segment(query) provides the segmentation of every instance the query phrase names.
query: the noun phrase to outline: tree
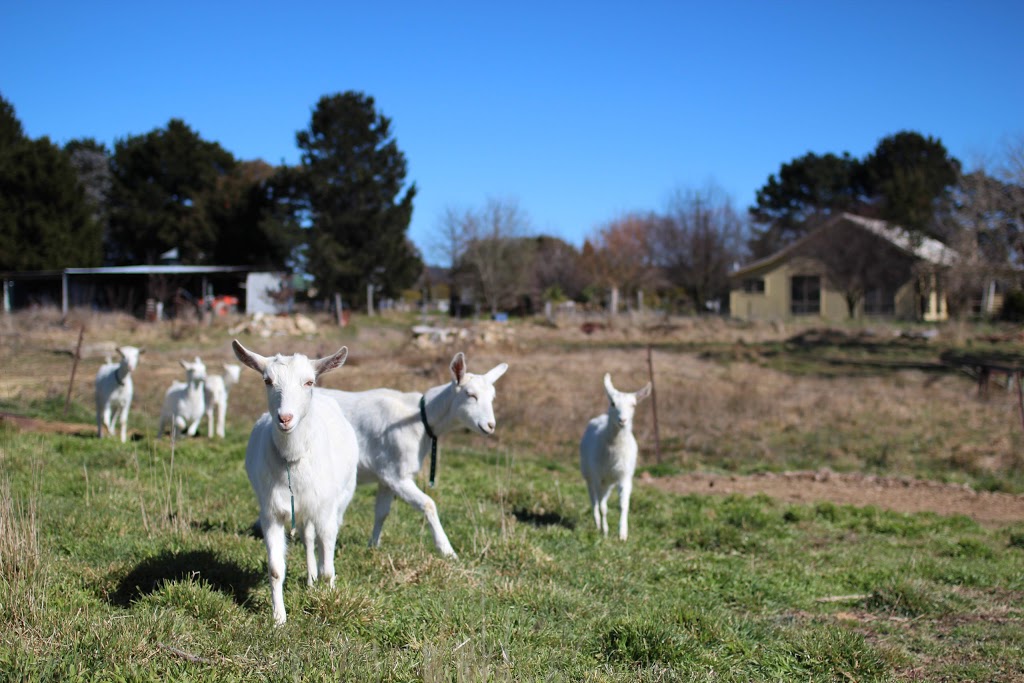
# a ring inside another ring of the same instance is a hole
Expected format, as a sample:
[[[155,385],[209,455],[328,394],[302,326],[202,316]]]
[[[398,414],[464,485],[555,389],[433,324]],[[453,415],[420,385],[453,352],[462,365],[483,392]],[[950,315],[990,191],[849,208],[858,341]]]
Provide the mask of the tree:
[[[102,238],[106,241],[109,231],[109,198],[113,181],[110,166],[110,155],[105,145],[91,138],[71,140],[65,145],[64,150],[77,174],[79,183],[83,190],[93,220],[98,226]]]
[[[729,272],[742,258],[746,225],[729,198],[718,188],[711,186],[702,190],[681,190],[677,191],[664,218],[658,222],[654,238],[658,265],[662,267],[668,280],[685,291],[700,311],[707,301],[727,301],[730,287]]]
[[[567,299],[579,299],[587,283],[586,278],[582,270],[580,253],[575,247],[561,239],[550,236],[543,235],[534,238],[534,247],[533,280],[531,296],[538,300],[557,299],[559,295]]]
[[[613,309],[619,291],[632,292],[646,288],[656,288],[661,282],[657,268],[654,238],[660,219],[655,213],[640,214],[632,213],[612,221],[600,228],[585,241],[581,258],[582,267],[591,283],[611,289]]]
[[[809,228],[828,216],[843,212],[884,219],[909,231],[918,237],[929,236],[944,239],[935,216],[944,198],[956,180],[961,164],[949,155],[939,140],[912,132],[902,132],[881,139],[874,151],[861,161],[844,152],[841,157],[809,153],[782,166],[777,178],[774,174],[757,193],[756,204],[749,210],[755,225],[749,247],[754,258],[766,257],[809,233]]]
[[[913,233],[943,239],[947,237],[939,229],[936,219],[938,205],[955,184],[959,176],[961,166],[959,161],[951,157],[939,139],[913,132],[904,131],[884,138],[864,161],[865,178],[869,192],[879,207],[880,217]]]
[[[216,227],[216,240],[213,250],[213,261],[223,264],[257,265],[278,270],[293,262],[294,252],[301,240],[301,230],[296,219],[295,205],[292,200],[295,170],[288,167],[276,168],[260,160],[240,162],[227,174],[218,178],[215,189],[211,192],[207,209],[210,218]]]
[[[45,137],[33,140],[25,137],[12,105],[0,97],[0,232],[0,269],[21,270],[58,269],[69,267],[87,267],[99,265],[101,257],[101,238],[99,225],[94,221],[76,172],[67,154]]]
[[[450,245],[462,247],[453,274],[456,281],[477,291],[493,315],[503,308],[517,306],[519,297],[527,290],[532,262],[533,244],[527,239],[529,220],[516,201],[491,198],[478,210],[459,210],[449,208],[444,214],[441,230]]]
[[[756,193],[756,204],[750,208],[750,216],[757,227],[752,236],[749,248],[756,259],[767,256],[808,233],[811,225],[823,218],[837,212],[857,210],[865,201],[865,188],[862,164],[845,152],[840,157],[829,153],[821,156],[810,152],[782,166],[778,175],[771,175],[765,185]]]
[[[308,250],[308,268],[322,292],[343,292],[350,300],[361,301],[366,284],[374,284],[383,295],[395,296],[414,283],[422,270],[422,260],[406,235],[412,214],[415,184],[406,186],[406,160],[391,132],[391,120],[376,110],[374,99],[361,93],[349,91],[321,98],[313,111],[309,128],[297,134],[297,143],[302,153],[296,188],[302,201],[301,216],[309,221]]]
[[[172,118],[166,127],[141,136],[134,136],[116,141],[112,161],[113,184],[111,194],[111,217],[109,253],[115,262],[154,264],[166,250],[178,248],[181,261],[194,264],[209,263],[217,241],[217,227],[209,213],[209,201],[220,180],[231,172],[236,160],[217,143],[205,141],[182,120]]]

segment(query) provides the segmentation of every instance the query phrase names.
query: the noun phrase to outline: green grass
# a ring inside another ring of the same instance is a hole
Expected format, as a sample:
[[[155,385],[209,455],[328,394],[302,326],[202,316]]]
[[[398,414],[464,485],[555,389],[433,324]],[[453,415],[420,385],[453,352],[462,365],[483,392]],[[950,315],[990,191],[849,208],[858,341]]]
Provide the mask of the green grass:
[[[243,469],[245,434],[230,432],[227,441],[191,440],[179,444],[172,457],[168,441],[121,443],[74,436],[29,434],[0,430],[0,482],[5,482],[0,543],[0,680],[62,680],[702,681],[795,680],[1011,680],[1024,675],[1019,656],[1024,639],[1024,524],[992,531],[963,518],[900,514],[832,505],[788,505],[765,498],[673,496],[642,485],[634,490],[630,541],[604,540],[594,531],[584,486],[573,462],[535,458],[528,453],[445,446],[434,497],[460,560],[438,558],[420,515],[396,501],[377,551],[365,547],[373,518],[373,489],[359,488],[339,537],[337,588],[307,587],[302,549],[291,548],[285,590],[288,625],[272,627],[264,547],[249,531],[258,509]]]

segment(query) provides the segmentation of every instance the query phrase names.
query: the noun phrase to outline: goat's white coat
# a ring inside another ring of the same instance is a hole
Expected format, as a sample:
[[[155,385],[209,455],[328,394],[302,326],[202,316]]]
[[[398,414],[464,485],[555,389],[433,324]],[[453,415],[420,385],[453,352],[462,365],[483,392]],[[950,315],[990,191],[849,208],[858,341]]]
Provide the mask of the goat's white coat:
[[[482,375],[467,372],[465,356],[459,351],[450,363],[452,381],[429,389],[423,394],[416,392],[405,393],[385,388],[356,392],[321,389],[316,391],[335,400],[353,426],[359,441],[359,484],[378,482],[374,526],[370,541],[370,547],[379,547],[382,528],[395,495],[424,514],[439,552],[445,556],[457,556],[441,525],[435,502],[418,487],[414,480],[431,448],[431,441],[421,420],[419,405],[421,396],[425,398],[425,413],[431,430],[438,438],[461,426],[479,434],[491,435],[496,427],[493,406],[495,394],[494,384],[506,371],[509,365],[501,363]]]
[[[165,394],[157,432],[157,438],[162,437],[166,426],[170,427],[172,440],[176,440],[187,429],[188,436],[194,436],[198,429],[199,423],[205,412],[205,395],[206,367],[198,356],[194,361],[179,361],[186,372],[186,382],[173,382]]]
[[[620,503],[619,538],[626,541],[628,534],[628,514],[633,478],[637,460],[638,446],[632,431],[632,423],[637,403],[648,396],[652,390],[650,382],[634,393],[620,392],[613,387],[610,375],[606,373],[604,377],[604,385],[609,401],[608,412],[590,420],[583,434],[580,444],[580,463],[582,475],[586,482],[597,529],[607,537],[608,531],[607,510],[609,498],[613,489],[618,487]]]
[[[113,435],[118,422],[120,422],[120,441],[126,443],[128,419],[133,395],[133,386],[132,373],[138,365],[139,357],[143,350],[133,346],[122,346],[116,348],[122,359],[117,363],[107,362],[98,369],[95,381],[95,394],[97,429],[99,438],[103,438],[105,427],[108,434]]]
[[[336,402],[313,391],[318,376],[344,364],[348,351],[344,346],[332,356],[313,361],[302,355],[264,357],[247,350],[236,339],[232,346],[238,359],[261,374],[267,387],[268,412],[263,414],[254,425],[246,450],[245,468],[260,505],[260,524],[266,545],[274,620],[279,625],[286,622],[283,591],[286,563],[286,530],[294,510],[295,524],[305,545],[309,584],[323,576],[333,587],[335,578],[334,555],[337,536],[346,509],[354,494],[358,461],[358,445],[355,433]]]
[[[225,438],[225,422],[229,395],[231,390],[239,381],[241,366],[234,364],[223,364],[224,375],[209,375],[206,380],[205,391],[206,416],[208,424],[208,438],[213,438],[215,434],[221,438]]]

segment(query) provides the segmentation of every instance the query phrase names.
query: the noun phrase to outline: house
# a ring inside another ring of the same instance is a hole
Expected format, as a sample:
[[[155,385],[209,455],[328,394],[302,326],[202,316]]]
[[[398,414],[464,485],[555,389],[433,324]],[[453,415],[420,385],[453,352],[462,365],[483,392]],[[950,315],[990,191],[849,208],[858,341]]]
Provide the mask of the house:
[[[748,320],[781,320],[812,316],[837,321],[851,318],[878,317],[931,321],[945,320],[949,315],[942,275],[956,256],[955,252],[937,240],[912,236],[904,230],[883,221],[842,213],[829,217],[815,230],[774,254],[741,267],[731,273],[730,312],[733,317]]]

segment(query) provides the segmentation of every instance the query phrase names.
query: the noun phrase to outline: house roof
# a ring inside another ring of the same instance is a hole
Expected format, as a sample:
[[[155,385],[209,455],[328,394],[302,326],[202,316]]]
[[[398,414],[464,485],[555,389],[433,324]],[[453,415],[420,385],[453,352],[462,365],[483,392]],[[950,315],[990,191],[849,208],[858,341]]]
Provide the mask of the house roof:
[[[938,240],[926,237],[921,238],[913,236],[909,231],[881,220],[867,218],[848,213],[841,213],[833,216],[815,230],[773,254],[740,267],[731,273],[729,277],[740,277],[762,269],[782,261],[820,233],[841,222],[854,225],[881,237],[900,250],[914,257],[935,265],[950,265],[957,256],[956,252]]]

